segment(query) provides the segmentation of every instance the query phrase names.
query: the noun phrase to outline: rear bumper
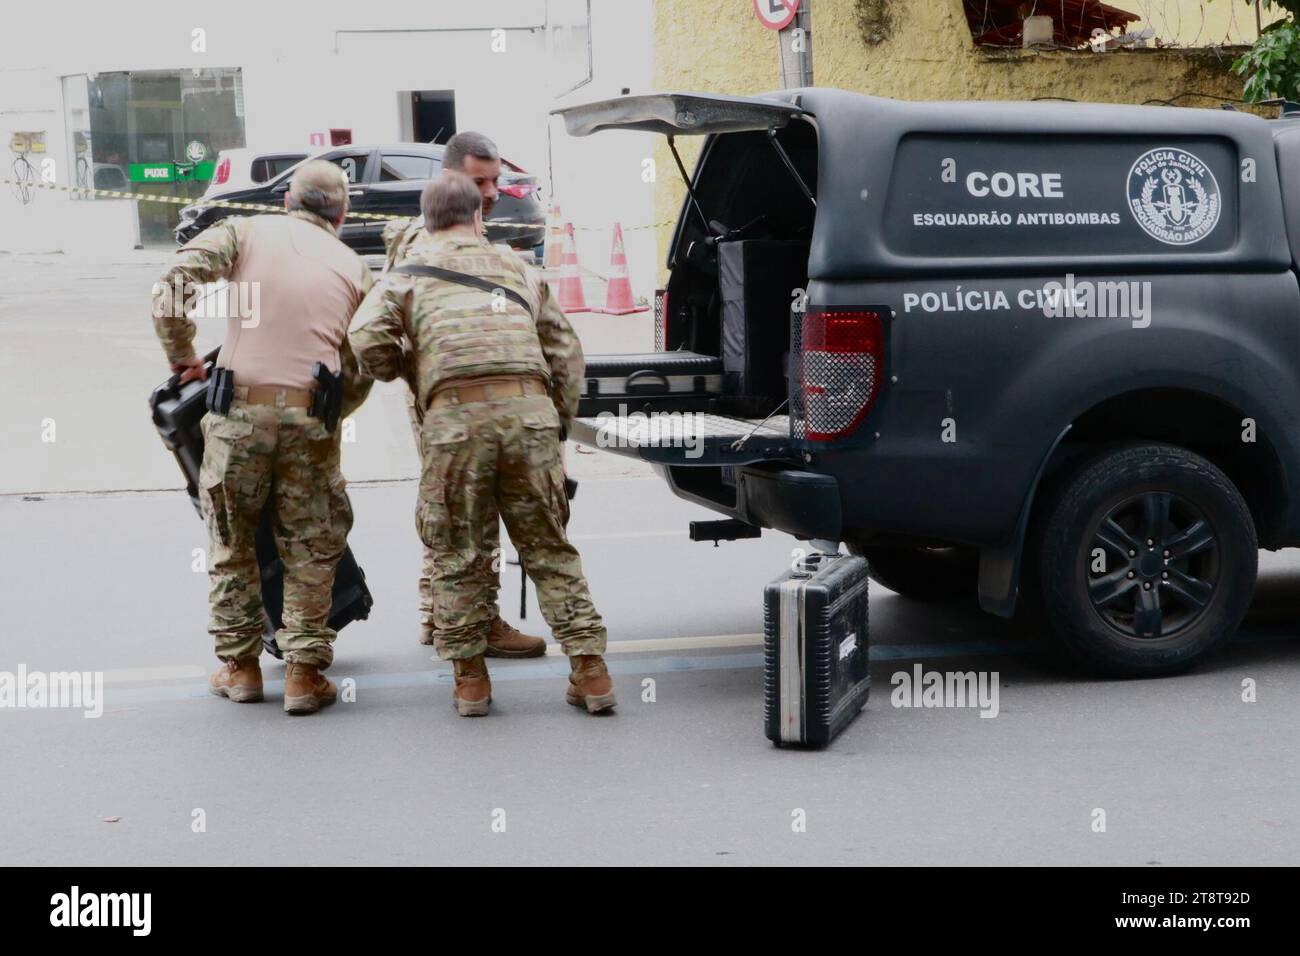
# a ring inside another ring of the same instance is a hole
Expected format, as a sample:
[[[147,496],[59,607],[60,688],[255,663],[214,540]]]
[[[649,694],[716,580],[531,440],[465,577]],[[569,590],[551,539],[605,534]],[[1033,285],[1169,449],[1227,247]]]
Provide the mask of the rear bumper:
[[[739,473],[737,483],[737,499],[740,516],[749,523],[757,526],[774,528],[802,538],[841,539],[842,517],[838,484],[834,477],[818,473],[791,469],[772,471],[748,468]]]
[[[533,226],[515,226],[495,225],[489,219],[485,224],[488,239],[492,242],[508,244],[513,248],[520,248],[531,249],[543,243],[545,239],[545,221],[541,222]]]
[[[798,469],[767,466],[754,466],[737,469],[734,488],[717,480],[719,470],[681,467],[661,467],[657,469],[677,496],[755,526],[784,532],[800,538],[838,540],[842,537],[842,509],[838,483],[833,476]]]

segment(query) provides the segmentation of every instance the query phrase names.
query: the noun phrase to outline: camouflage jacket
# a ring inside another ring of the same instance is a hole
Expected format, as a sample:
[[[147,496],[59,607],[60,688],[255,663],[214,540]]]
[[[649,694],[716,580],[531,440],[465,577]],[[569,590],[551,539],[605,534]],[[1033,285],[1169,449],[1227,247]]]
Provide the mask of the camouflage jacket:
[[[412,243],[422,235],[428,235],[421,218],[411,219],[393,220],[386,224],[382,236],[386,252],[385,272],[389,271],[402,259]]]
[[[363,372],[385,382],[400,376],[413,357],[419,404],[426,408],[436,388],[450,379],[488,375],[538,375],[549,383],[551,397],[563,421],[568,422],[576,413],[584,364],[580,342],[539,274],[528,267],[507,247],[490,244],[485,238],[443,234],[410,242],[401,261],[433,265],[475,276],[520,293],[532,306],[530,315],[508,298],[438,279],[387,274],[372,289],[354,316],[350,339]]]
[[[153,319],[155,329],[169,363],[174,367],[195,357],[193,345],[197,325],[184,314],[184,290],[230,277],[235,267],[243,237],[254,217],[230,216],[212,225],[178,250],[176,259],[153,287]],[[349,415],[364,402],[373,384],[373,378],[363,374],[346,336],[340,348],[340,369],[344,384],[343,416]],[[288,213],[333,232],[333,225],[305,209]],[[367,290],[373,283],[368,270],[363,270],[362,283]]]

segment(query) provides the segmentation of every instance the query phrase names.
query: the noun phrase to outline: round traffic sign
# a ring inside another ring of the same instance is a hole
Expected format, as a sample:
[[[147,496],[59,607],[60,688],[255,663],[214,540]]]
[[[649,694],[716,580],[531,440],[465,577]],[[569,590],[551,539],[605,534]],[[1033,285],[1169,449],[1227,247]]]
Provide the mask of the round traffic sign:
[[[781,30],[788,26],[795,18],[799,5],[799,0],[753,0],[755,12],[762,25],[773,30]]]

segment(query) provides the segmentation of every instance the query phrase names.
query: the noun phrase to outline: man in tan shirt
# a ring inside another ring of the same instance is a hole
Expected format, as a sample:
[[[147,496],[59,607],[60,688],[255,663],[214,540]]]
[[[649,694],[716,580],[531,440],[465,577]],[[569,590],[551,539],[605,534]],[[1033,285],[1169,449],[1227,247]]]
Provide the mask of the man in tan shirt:
[[[337,165],[313,160],[294,173],[286,198],[287,213],[223,219],[186,244],[154,289],[154,324],[172,368],[186,380],[205,378],[202,359],[193,351],[195,324],[184,315],[184,304],[200,284],[228,279],[231,313],[216,367],[233,373],[233,397],[225,414],[213,409],[202,419],[205,449],[200,475],[200,504],[209,529],[210,625],[218,658],[225,663],[209,681],[213,693],[239,702],[263,699],[259,662],[264,617],[254,535],[266,501],[273,495],[275,541],[284,566],[283,626],[275,637],[287,661],[284,706],[288,713],[313,713],[336,698],[336,687],[321,673],[331,664],[334,633],[327,625],[336,566],[345,549],[352,514],[341,469],[339,437],[311,413],[316,362],[345,379],[344,413],[364,399],[369,380],[358,380],[346,333],[352,316],[373,283],[364,261],[336,238],[347,211],[347,181]]]

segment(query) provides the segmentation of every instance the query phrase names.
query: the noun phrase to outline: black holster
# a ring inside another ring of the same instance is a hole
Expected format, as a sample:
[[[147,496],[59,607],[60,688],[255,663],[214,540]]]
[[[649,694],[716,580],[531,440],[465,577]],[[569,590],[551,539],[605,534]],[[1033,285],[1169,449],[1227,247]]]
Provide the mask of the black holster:
[[[214,367],[208,381],[208,386],[206,396],[206,406],[209,411],[223,416],[228,414],[234,395],[235,382],[232,370],[218,367]]]
[[[335,431],[341,412],[343,393],[342,373],[334,374],[321,362],[317,362],[313,368],[313,376],[317,383],[309,413],[323,422],[330,433]]]

